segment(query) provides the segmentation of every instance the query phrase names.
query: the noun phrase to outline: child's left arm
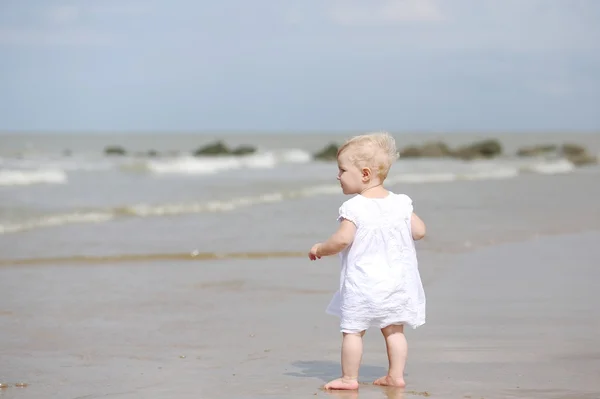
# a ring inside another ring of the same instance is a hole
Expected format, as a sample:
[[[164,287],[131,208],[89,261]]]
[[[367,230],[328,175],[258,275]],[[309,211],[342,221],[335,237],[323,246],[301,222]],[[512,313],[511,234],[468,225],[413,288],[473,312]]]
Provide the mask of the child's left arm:
[[[309,254],[309,258],[312,260],[326,256],[334,255],[342,251],[352,243],[356,232],[356,225],[352,222],[343,218],[337,231],[326,241],[322,243],[318,243],[313,246]]]

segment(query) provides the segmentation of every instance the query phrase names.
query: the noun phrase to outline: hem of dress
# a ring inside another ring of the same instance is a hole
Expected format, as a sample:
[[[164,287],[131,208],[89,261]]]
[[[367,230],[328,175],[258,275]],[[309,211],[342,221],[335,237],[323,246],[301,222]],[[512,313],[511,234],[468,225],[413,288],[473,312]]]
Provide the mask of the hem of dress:
[[[356,333],[361,331],[365,331],[372,328],[382,329],[391,325],[401,325],[409,327],[413,330],[415,330],[420,327],[426,324],[425,320],[416,322],[400,321],[391,322],[386,324],[382,326],[381,324],[374,323],[364,326],[363,325],[364,329],[358,328],[345,328],[340,325],[340,332],[347,333]],[[338,316],[330,312],[329,314],[336,316]]]

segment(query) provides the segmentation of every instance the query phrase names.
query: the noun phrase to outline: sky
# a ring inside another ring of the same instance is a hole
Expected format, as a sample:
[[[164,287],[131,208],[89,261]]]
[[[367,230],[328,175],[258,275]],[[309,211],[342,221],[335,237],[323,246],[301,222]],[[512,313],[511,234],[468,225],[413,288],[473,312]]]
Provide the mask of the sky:
[[[600,131],[600,0],[162,0],[0,0],[0,131],[126,132],[149,131],[319,131],[383,129],[397,131],[504,131],[559,130]]]

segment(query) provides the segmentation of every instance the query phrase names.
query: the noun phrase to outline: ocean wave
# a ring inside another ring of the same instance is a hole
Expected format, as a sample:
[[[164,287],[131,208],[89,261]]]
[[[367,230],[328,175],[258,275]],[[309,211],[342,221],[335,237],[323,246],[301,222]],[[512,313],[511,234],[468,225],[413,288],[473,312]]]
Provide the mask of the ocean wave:
[[[172,203],[152,205],[143,203],[126,206],[88,211],[82,211],[44,216],[29,220],[0,224],[0,234],[14,233],[39,228],[79,223],[97,223],[106,222],[117,218],[132,217],[146,217],[169,216],[204,213],[229,212],[243,207],[278,202],[289,199],[319,195],[311,189],[287,192],[277,192],[254,196],[240,197],[218,201],[218,200],[202,202]],[[339,186],[337,186],[337,190],[339,193]]]
[[[574,164],[569,161],[565,159],[558,159],[553,161],[548,161],[544,160],[542,161],[529,163],[525,165],[523,165],[520,169],[525,172],[529,172],[549,175],[569,173],[573,172],[576,168]]]
[[[14,223],[0,224],[0,234],[15,233],[38,228],[59,226],[68,224],[87,223],[99,223],[109,221],[116,216],[110,212],[100,212],[77,212],[44,216],[34,219]]]
[[[489,180],[508,179],[516,177],[520,174],[517,168],[503,166],[505,167],[473,168],[469,170],[461,170],[453,172],[434,172],[412,173],[408,173],[392,176],[387,179],[390,184],[406,183],[409,184],[417,184],[436,183],[451,182],[469,180],[469,181],[482,180]]]
[[[67,171],[103,171],[110,170],[115,165],[112,161],[101,159],[94,159],[93,157],[77,156],[79,157],[62,158],[58,159],[49,157],[15,158],[0,158],[0,165],[8,169],[25,170],[38,170],[49,169]]]
[[[519,175],[519,170],[515,168],[506,167],[490,170],[485,170],[475,171],[468,173],[458,175],[458,180],[497,180],[508,179],[516,177]]]
[[[142,203],[106,209],[102,209],[45,216],[35,219],[7,224],[0,224],[0,234],[12,233],[39,228],[79,223],[97,223],[106,222],[117,218],[134,217],[144,218],[149,217],[172,216],[191,214],[229,212],[246,207],[281,202],[287,200],[306,198],[324,195],[335,195],[341,193],[340,184],[324,184],[307,187],[302,189],[268,193],[255,196],[244,196],[221,200],[157,204],[148,204]],[[422,183],[436,181],[444,181],[457,180],[461,176],[449,174],[406,174],[389,178],[389,184],[403,183]]]
[[[12,233],[39,228],[78,223],[100,223],[119,218],[134,217],[142,218],[205,213],[228,212],[247,207],[280,202],[288,200],[306,198],[325,195],[335,195],[341,193],[339,182],[305,187],[297,190],[288,190],[278,191],[252,196],[243,196],[219,200],[156,204],[141,203],[105,209],[90,210],[44,216],[22,221],[14,221],[10,223],[0,224],[0,234]],[[441,164],[432,169],[432,164],[421,164],[421,167],[430,170],[410,172],[388,176],[387,183],[391,186],[398,184],[416,184],[439,183],[463,181],[509,179],[517,177],[522,173],[554,174],[571,172],[575,168],[567,161],[559,160],[557,161],[540,161],[525,163],[501,163],[483,162],[455,165],[455,171],[440,172]],[[450,169],[447,164],[444,169]]]
[[[120,170],[127,171],[147,172],[157,175],[175,174],[186,175],[197,175],[212,174],[224,171],[247,168],[248,169],[271,169],[275,167],[279,164],[290,164],[307,163],[312,161],[312,157],[310,153],[297,149],[284,150],[264,152],[243,156],[196,157],[194,156],[182,156],[174,158],[149,160],[145,159],[134,160],[130,162],[126,162],[120,165]]]
[[[213,174],[225,171],[239,169],[271,169],[280,164],[301,164],[313,162],[312,154],[304,150],[291,148],[260,152],[243,156],[213,156],[198,157],[190,155],[151,158],[145,157],[122,157],[111,159],[103,158],[99,159],[93,156],[80,155],[67,158],[56,158],[45,156],[37,156],[29,158],[12,158],[0,157],[0,166],[7,169],[16,171],[45,170],[76,172],[92,172],[114,170],[125,172],[148,173],[155,175],[198,175]]]
[[[0,186],[19,186],[37,184],[65,184],[68,180],[65,172],[60,169],[48,169],[24,170],[4,169],[6,170],[0,170]]]

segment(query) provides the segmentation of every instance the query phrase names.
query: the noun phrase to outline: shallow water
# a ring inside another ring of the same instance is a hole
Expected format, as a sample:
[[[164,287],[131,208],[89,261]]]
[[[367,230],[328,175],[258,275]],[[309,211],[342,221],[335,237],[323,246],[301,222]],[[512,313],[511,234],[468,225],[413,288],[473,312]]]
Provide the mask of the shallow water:
[[[0,136],[2,152],[0,162],[0,259],[43,257],[143,255],[166,254],[302,251],[316,239],[323,239],[334,226],[338,206],[345,200],[335,179],[337,171],[334,163],[311,161],[311,153],[331,142],[342,142],[345,136],[291,135],[230,135],[221,137],[228,145],[255,144],[260,152],[249,157],[232,159],[196,158],[184,154],[152,158],[135,156],[108,157],[101,154],[105,145],[117,144],[135,152],[154,149],[162,153],[172,150],[189,151],[214,140],[214,137],[188,135],[74,136]],[[598,199],[600,166],[576,168],[564,159],[519,159],[511,155],[522,145],[571,142],[585,144],[591,152],[600,152],[600,135],[499,135],[506,154],[495,160],[466,162],[440,159],[398,160],[387,181],[389,189],[413,196],[416,211],[428,221],[431,233],[422,246],[427,249],[453,251],[463,248],[535,235],[592,228],[599,223],[587,213]],[[481,138],[467,135],[396,135],[400,146],[441,138],[454,147]],[[66,147],[73,151],[68,157],[61,153]]]

